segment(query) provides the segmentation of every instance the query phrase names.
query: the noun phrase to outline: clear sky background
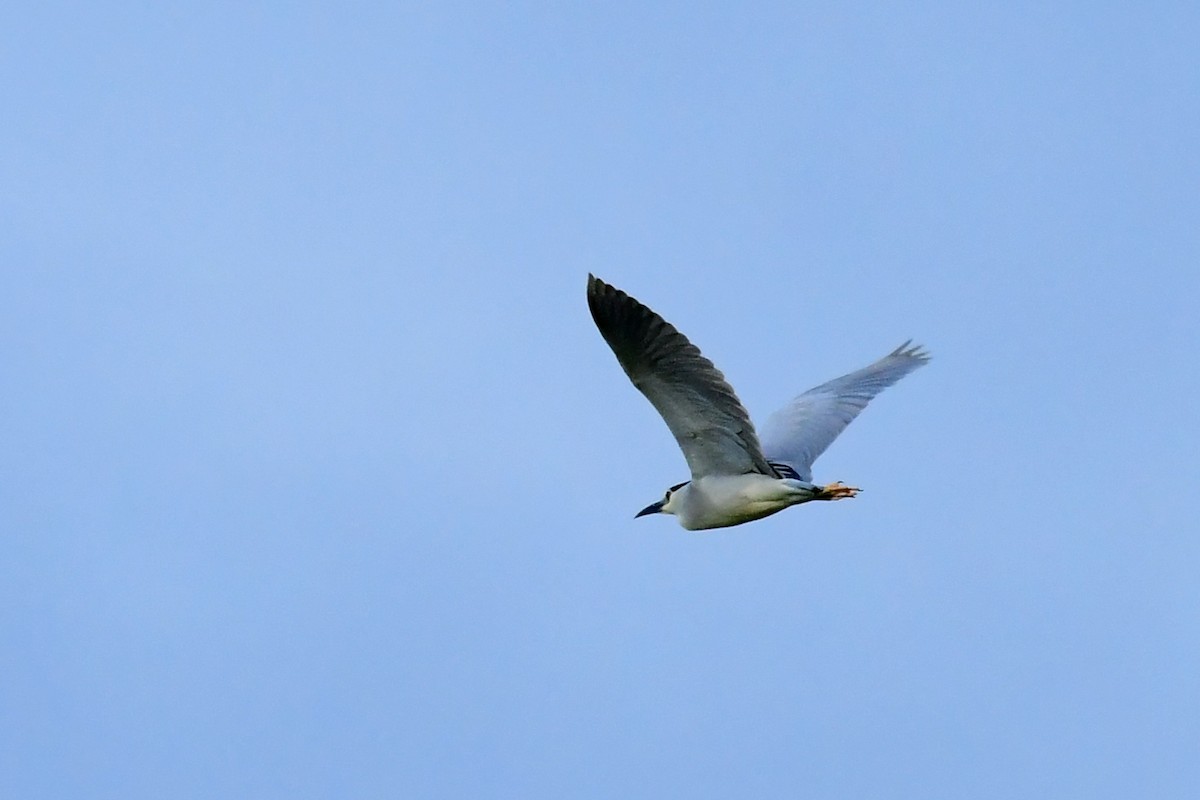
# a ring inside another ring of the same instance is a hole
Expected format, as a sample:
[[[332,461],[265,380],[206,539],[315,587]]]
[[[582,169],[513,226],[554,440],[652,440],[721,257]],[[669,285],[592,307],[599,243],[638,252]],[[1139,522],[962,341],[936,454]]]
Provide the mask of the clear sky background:
[[[1200,323],[1200,13],[1192,3],[776,4],[17,3],[0,12],[0,535],[0,796],[15,798],[1191,798],[1200,786],[1200,529],[1196,516]],[[688,534],[667,517],[632,518],[688,473],[663,423],[627,381],[586,313],[589,270],[649,303],[705,349],[759,419],[803,389],[866,364],[913,336],[935,360],[882,395],[817,464],[816,477],[864,487],[858,500],[801,507],[735,530]]]

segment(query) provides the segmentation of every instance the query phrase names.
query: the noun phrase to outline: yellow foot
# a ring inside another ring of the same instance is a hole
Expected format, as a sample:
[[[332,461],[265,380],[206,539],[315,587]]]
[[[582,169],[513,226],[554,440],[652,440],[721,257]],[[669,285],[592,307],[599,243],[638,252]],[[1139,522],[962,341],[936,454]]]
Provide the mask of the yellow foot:
[[[855,497],[861,490],[859,488],[847,486],[839,482],[835,482],[822,487],[817,487],[817,492],[814,499],[819,500],[836,500]]]

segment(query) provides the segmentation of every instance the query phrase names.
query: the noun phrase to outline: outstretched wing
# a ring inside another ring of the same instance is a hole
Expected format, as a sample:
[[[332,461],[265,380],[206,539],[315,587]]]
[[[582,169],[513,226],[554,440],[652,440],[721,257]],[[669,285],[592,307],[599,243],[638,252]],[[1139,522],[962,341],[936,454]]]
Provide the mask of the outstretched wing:
[[[791,467],[806,481],[812,481],[812,464],[877,394],[929,360],[929,356],[918,346],[910,346],[911,340],[873,364],[809,390],[769,417],[763,429],[763,450],[770,461],[784,463]]]
[[[647,398],[663,418],[683,452],[694,479],[707,475],[732,475],[757,472],[773,476],[777,475],[766,461],[749,416],[722,374],[688,339],[656,313],[622,291],[589,274],[587,298],[594,321],[631,381]]]

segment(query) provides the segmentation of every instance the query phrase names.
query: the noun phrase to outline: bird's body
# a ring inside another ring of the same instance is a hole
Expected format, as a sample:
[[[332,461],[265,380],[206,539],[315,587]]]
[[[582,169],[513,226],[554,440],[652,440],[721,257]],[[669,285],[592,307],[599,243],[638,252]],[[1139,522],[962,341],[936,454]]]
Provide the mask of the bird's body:
[[[792,479],[783,479],[757,473],[747,473],[740,475],[715,475],[703,476],[685,484],[671,493],[671,499],[662,511],[675,514],[683,527],[694,530],[728,527],[763,518],[793,505],[813,499],[815,488],[810,484]]]
[[[632,382],[658,410],[675,437],[689,465],[693,479],[668,490],[663,500],[644,509],[637,516],[661,512],[675,515],[683,527],[693,530],[727,527],[762,518],[791,506],[813,500],[835,500],[854,496],[860,490],[837,483],[820,486],[811,482],[811,464],[876,394],[928,360],[926,353],[906,343],[874,364],[805,392],[767,420],[762,445],[746,411],[721,373],[680,332],[643,304],[595,277],[589,275],[588,300],[593,319]]]

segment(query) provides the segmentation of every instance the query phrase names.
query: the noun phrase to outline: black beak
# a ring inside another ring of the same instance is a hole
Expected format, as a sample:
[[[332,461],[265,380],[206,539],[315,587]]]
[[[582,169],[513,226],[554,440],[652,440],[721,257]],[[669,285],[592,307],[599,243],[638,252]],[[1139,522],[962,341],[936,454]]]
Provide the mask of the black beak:
[[[643,509],[636,514],[635,518],[641,517],[647,515],[661,512],[665,501],[659,501]]]

